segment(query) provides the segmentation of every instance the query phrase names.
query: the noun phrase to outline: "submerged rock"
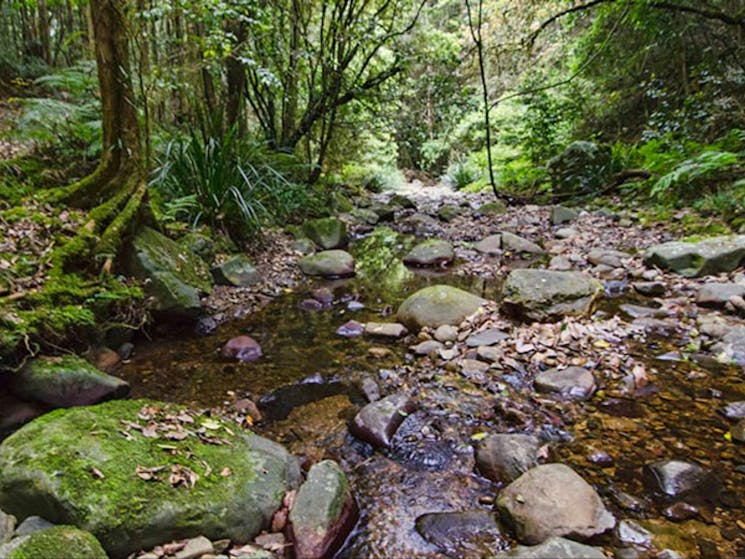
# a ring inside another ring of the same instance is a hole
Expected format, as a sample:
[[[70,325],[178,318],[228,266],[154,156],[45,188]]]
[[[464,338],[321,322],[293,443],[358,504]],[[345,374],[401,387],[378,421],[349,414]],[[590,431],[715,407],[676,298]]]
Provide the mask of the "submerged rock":
[[[258,360],[263,354],[260,344],[255,340],[249,336],[242,335],[231,339],[225,344],[221,350],[221,354],[224,358],[235,359],[242,362]]]
[[[290,527],[295,559],[322,559],[331,556],[341,546],[356,522],[358,515],[358,508],[346,476],[337,463],[330,460],[325,460],[312,466],[307,479],[300,487],[289,515]]]
[[[479,442],[476,451],[476,463],[479,473],[488,479],[497,482],[511,482],[532,468],[538,465],[538,458],[539,440],[533,436],[522,434],[492,434]]]
[[[261,277],[256,269],[248,258],[242,255],[236,255],[228,260],[212,268],[212,274],[217,284],[239,287],[246,287],[257,283],[261,281]]]
[[[352,434],[376,447],[389,447],[393,436],[406,417],[415,410],[415,403],[404,394],[394,394],[366,405],[356,416],[350,427]]]
[[[712,487],[715,482],[712,474],[697,464],[678,460],[665,460],[648,465],[644,469],[644,483],[652,489],[660,492],[669,497],[679,497],[692,492],[701,491]]]
[[[645,262],[650,266],[656,266],[667,269],[687,277],[691,277],[730,272],[740,266],[745,258],[745,235],[738,236],[726,236],[710,238],[694,243],[674,241],[650,247],[645,254]]]
[[[212,289],[211,275],[205,262],[198,256],[162,234],[150,228],[144,227],[134,238],[130,246],[125,252],[125,264],[129,272],[140,280],[148,280],[145,284],[146,293],[155,299],[155,311],[178,318],[195,319],[201,311],[200,294],[210,293]]]
[[[269,523],[275,511],[280,508],[284,492],[297,486],[299,475],[298,461],[279,445],[256,435],[241,432],[234,423],[192,414],[182,407],[144,400],[110,402],[90,407],[58,410],[32,421],[0,444],[0,508],[19,517],[38,514],[55,523],[71,523],[94,534],[111,556],[119,557],[172,540],[203,535],[211,539],[227,538],[247,542]],[[162,447],[166,441],[171,450],[165,454]],[[200,427],[206,431],[202,436],[196,432]],[[221,512],[215,514],[216,502]]]
[[[425,326],[433,328],[447,324],[454,325],[460,323],[468,316],[474,313],[487,301],[468,292],[446,285],[434,285],[420,290],[408,297],[399,307],[397,316],[400,321],[409,327],[418,329]]]
[[[615,525],[615,518],[605,507],[595,490],[571,468],[562,464],[548,464],[532,468],[500,492],[497,502],[498,509],[514,528],[519,541],[528,544],[537,544],[553,536],[566,536],[579,539],[585,539],[612,529]]]
[[[42,357],[30,360],[13,379],[12,390],[20,397],[39,401],[55,407],[67,407],[89,405],[112,399],[126,397],[130,389],[129,384],[123,380],[102,372],[86,361],[73,355],[58,357]]]
[[[304,257],[298,261],[298,265],[303,273],[309,276],[317,276],[333,278],[336,277],[348,277],[354,275],[355,271],[355,266],[353,257],[348,253],[342,250],[328,250]]]
[[[10,543],[0,546],[0,556],[4,559],[39,559],[61,557],[68,559],[109,559],[100,542],[91,533],[81,530],[73,526],[62,525],[49,528],[14,538]]]
[[[417,244],[410,252],[405,255],[403,260],[405,264],[415,266],[433,266],[449,264],[453,261],[455,255],[451,244],[446,241],[435,239],[430,239]]]
[[[507,552],[498,554],[494,559],[605,559],[606,556],[601,548],[593,547],[560,537],[551,537],[539,545],[531,546],[517,546]]]
[[[567,272],[532,269],[516,269],[510,273],[505,284],[503,303],[505,310],[522,319],[539,321],[554,320],[567,315],[585,315],[591,311],[595,302],[603,291],[601,283],[582,272]]]
[[[539,374],[535,378],[534,384],[537,390],[543,392],[556,393],[566,397],[577,399],[588,399],[593,395],[596,386],[594,377],[592,373],[586,369],[581,367],[569,367],[565,369],[550,369]]]
[[[497,551],[504,540],[503,531],[498,522],[496,515],[492,512],[481,510],[429,513],[419,516],[415,522],[416,529],[423,538],[450,556],[457,557],[484,557],[492,554]]]
[[[347,242],[346,224],[339,219],[332,217],[309,220],[303,226],[303,232],[317,245],[324,250],[336,249],[345,246]]]

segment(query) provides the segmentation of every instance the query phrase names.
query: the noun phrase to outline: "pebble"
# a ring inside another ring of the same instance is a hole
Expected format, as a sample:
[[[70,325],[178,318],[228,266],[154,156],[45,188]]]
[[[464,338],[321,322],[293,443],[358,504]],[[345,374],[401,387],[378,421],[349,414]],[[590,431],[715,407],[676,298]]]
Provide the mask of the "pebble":
[[[364,331],[364,325],[354,320],[350,320],[344,324],[336,330],[336,334],[347,338],[356,337],[362,335]]]

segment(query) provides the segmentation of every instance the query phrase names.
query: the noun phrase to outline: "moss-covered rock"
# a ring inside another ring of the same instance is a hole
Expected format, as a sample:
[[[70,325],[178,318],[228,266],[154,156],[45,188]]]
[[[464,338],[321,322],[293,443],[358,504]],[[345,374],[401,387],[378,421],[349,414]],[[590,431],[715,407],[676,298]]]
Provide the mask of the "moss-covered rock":
[[[238,287],[246,287],[258,283],[261,279],[260,274],[246,256],[242,255],[236,255],[219,265],[212,268],[212,274],[218,284],[223,285],[230,285]]]
[[[650,247],[646,252],[644,258],[646,264],[667,269],[687,277],[691,277],[730,272],[745,262],[745,235],[708,238],[694,243],[674,241]]]
[[[42,357],[30,360],[12,381],[12,389],[20,397],[45,403],[55,407],[69,407],[95,404],[109,399],[122,398],[128,395],[130,387],[125,381],[101,371],[86,361],[74,355],[68,355],[59,357]]]
[[[280,506],[285,491],[296,486],[299,476],[297,460],[278,444],[249,433],[244,433],[233,423],[197,415],[177,406],[141,400],[137,401],[114,401],[92,407],[58,410],[32,421],[0,444],[0,507],[22,519],[34,513],[58,524],[73,524],[94,534],[111,556],[118,557],[171,540],[202,535],[214,539],[228,538],[237,541],[247,541],[268,525],[273,514]]]
[[[507,211],[507,207],[503,202],[499,201],[493,201],[484,204],[480,206],[477,210],[477,214],[489,216],[496,216],[505,214]]]
[[[333,217],[310,220],[303,225],[303,232],[321,248],[326,250],[338,248],[346,245],[348,240],[347,237],[346,224],[342,221]]]
[[[145,227],[134,238],[125,259],[130,272],[139,279],[146,280],[146,292],[156,300],[155,310],[178,317],[193,318],[200,313],[200,293],[211,293],[212,285],[210,272],[205,262],[194,253],[153,229]]]
[[[448,285],[436,285],[419,290],[406,299],[399,308],[397,316],[398,320],[407,326],[416,329],[426,326],[434,328],[447,324],[456,325],[475,312],[487,301],[475,295]]]
[[[309,276],[332,277],[348,277],[354,275],[355,271],[355,267],[354,258],[348,253],[342,250],[327,250],[315,254],[306,256],[299,260],[298,264],[302,272]]]
[[[4,546],[0,547],[0,556],[4,559],[43,559],[61,557],[68,559],[108,559],[108,556],[98,540],[90,533],[71,526],[61,525],[34,532],[28,535],[16,538]]]

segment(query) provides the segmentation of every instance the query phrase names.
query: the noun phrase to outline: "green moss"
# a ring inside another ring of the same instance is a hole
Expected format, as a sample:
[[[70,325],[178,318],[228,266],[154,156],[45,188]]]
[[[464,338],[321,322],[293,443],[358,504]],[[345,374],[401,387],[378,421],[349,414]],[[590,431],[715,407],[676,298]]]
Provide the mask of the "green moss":
[[[53,527],[35,532],[23,538],[21,543],[16,545],[6,559],[44,559],[64,556],[69,559],[107,559],[108,557],[98,540],[91,534],[71,526],[62,526]]]

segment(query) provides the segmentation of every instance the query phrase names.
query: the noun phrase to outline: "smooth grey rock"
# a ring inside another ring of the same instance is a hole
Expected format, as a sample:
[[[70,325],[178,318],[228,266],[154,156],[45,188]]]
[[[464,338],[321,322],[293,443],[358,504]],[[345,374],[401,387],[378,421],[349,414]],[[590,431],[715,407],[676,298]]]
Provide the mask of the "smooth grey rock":
[[[14,535],[17,537],[28,535],[34,532],[55,526],[55,524],[39,516],[29,516],[22,522],[17,527]]]
[[[416,355],[421,356],[430,355],[437,352],[444,347],[442,343],[436,340],[426,340],[412,347],[412,350]]]
[[[539,443],[538,439],[530,435],[520,434],[491,434],[479,442],[476,451],[476,465],[480,474],[493,481],[509,483],[517,478],[538,464],[538,455]]]
[[[130,387],[126,381],[100,371],[86,361],[74,355],[66,355],[59,357],[42,357],[30,360],[13,379],[12,386],[13,392],[22,398],[40,401],[54,407],[70,407],[95,404],[107,400],[126,397],[129,393]]]
[[[619,268],[623,266],[623,260],[631,257],[631,255],[627,253],[615,250],[605,249],[592,249],[587,256],[587,260],[592,264],[597,266],[604,265],[613,268]]]
[[[512,233],[504,231],[506,232],[501,232],[501,244],[502,250],[521,253],[538,254],[544,254],[545,250],[535,243]]]
[[[593,547],[563,538],[555,537],[551,537],[539,545],[531,546],[518,546],[506,552],[498,554],[494,559],[605,559],[606,557],[601,548]]]
[[[463,511],[428,513],[418,517],[415,522],[416,529],[423,538],[451,557],[485,557],[495,552],[504,538],[502,528],[499,524],[496,516],[493,512],[480,510]]]
[[[303,232],[317,245],[324,250],[329,250],[339,248],[345,246],[347,242],[346,224],[339,219],[332,217],[309,220],[303,226]]]
[[[623,520],[618,523],[616,530],[618,540],[623,543],[642,546],[646,547],[650,547],[652,543],[652,534],[645,528],[633,520]]]
[[[477,357],[482,360],[492,363],[501,360],[504,356],[504,351],[501,349],[489,346],[481,346],[477,348]]]
[[[305,275],[312,276],[318,276],[331,278],[338,277],[348,277],[354,275],[355,271],[355,266],[353,256],[342,250],[327,250],[312,255],[306,256],[299,260],[298,264],[301,270]]]
[[[474,248],[480,252],[490,255],[498,255],[502,253],[502,236],[499,234],[495,234],[486,237],[480,241],[474,244]]]
[[[595,390],[595,380],[593,374],[585,368],[579,367],[569,367],[565,369],[550,369],[539,374],[535,378],[534,383],[537,390],[542,392],[557,393],[563,396],[575,399],[587,399],[591,397]]]
[[[408,331],[404,325],[397,323],[385,323],[369,322],[365,324],[365,334],[375,336],[390,338],[400,338],[406,335]]]
[[[745,286],[735,283],[706,283],[700,289],[696,298],[696,303],[703,306],[723,307],[733,297],[741,297],[745,296]]]
[[[449,324],[445,324],[438,327],[434,332],[434,336],[437,341],[444,342],[455,341],[458,336],[458,330],[456,327]]]
[[[559,255],[552,258],[549,263],[549,269],[557,271],[568,271],[572,269],[572,264],[570,260],[564,256]]]
[[[486,362],[472,359],[463,359],[460,363],[461,371],[466,375],[476,375],[485,373],[491,366]]]
[[[487,301],[475,295],[448,285],[436,285],[419,290],[407,298],[399,307],[397,316],[399,321],[414,330],[426,326],[433,328],[446,324],[459,324],[468,316],[476,312]]]
[[[650,247],[646,252],[644,258],[647,265],[668,269],[687,277],[691,277],[730,272],[738,267],[745,258],[745,235],[716,237],[693,243],[674,241]]]
[[[336,331],[338,335],[349,338],[360,336],[364,333],[365,326],[362,324],[354,320],[350,320],[339,327]]]
[[[404,394],[394,394],[366,405],[355,417],[350,427],[352,434],[376,447],[389,447],[393,436],[405,418],[415,410],[415,403]]]
[[[408,265],[425,267],[430,266],[446,265],[453,261],[455,256],[452,245],[446,241],[435,239],[431,239],[421,242],[414,247],[403,258],[404,263]]]
[[[557,230],[555,233],[556,238],[561,239],[568,239],[573,237],[577,235],[577,230],[573,228],[565,227]]]
[[[248,258],[242,255],[237,255],[219,265],[212,268],[212,274],[217,284],[239,287],[247,287],[255,284],[261,281],[260,275]]]
[[[259,343],[249,336],[242,335],[231,339],[221,348],[221,355],[227,359],[235,359],[242,362],[256,361],[263,356],[262,349]]]
[[[508,339],[510,338],[509,334],[495,328],[490,328],[471,334],[466,340],[466,345],[470,347],[489,346]]]
[[[546,321],[558,319],[567,315],[584,315],[590,312],[596,300],[601,294],[603,290],[601,283],[582,272],[566,272],[532,269],[517,269],[510,272],[503,289],[503,308],[508,312],[524,320]]]
[[[207,538],[203,536],[199,536],[188,540],[183,548],[174,554],[174,559],[197,559],[207,554],[212,554],[214,550],[212,542]]]
[[[505,520],[509,521],[515,530],[518,540],[529,545],[540,543],[553,536],[565,536],[578,539],[585,539],[612,529],[615,525],[615,518],[605,507],[595,490],[571,468],[562,464],[547,464],[532,468],[500,492],[496,505]]]
[[[560,206],[552,206],[550,220],[553,225],[558,225],[566,223],[571,221],[578,217],[579,213],[574,209],[558,205]]]
[[[289,515],[290,528],[295,559],[321,559],[331,556],[342,544],[354,525],[358,516],[358,508],[345,474],[336,462],[329,460],[324,460],[313,465],[310,470],[306,482],[300,487]]]
[[[12,515],[7,514],[0,510],[0,546],[8,541],[13,537],[16,524],[16,518]]]
[[[645,466],[643,473],[645,485],[670,497],[679,497],[692,492],[699,492],[713,485],[715,481],[712,474],[697,464],[680,460],[665,460]]]

